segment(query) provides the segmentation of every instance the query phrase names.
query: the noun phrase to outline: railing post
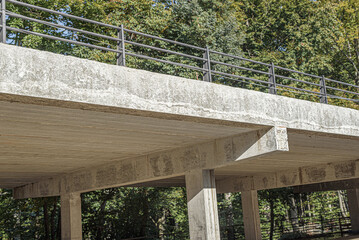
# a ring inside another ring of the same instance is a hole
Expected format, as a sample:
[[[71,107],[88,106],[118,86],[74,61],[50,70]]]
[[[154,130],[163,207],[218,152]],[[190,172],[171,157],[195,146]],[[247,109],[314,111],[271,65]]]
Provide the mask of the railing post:
[[[341,236],[342,238],[344,236],[343,231],[341,220],[341,215],[339,212],[338,215],[339,225]]]
[[[271,63],[271,65],[269,69],[269,73],[270,73],[268,81],[269,82],[268,86],[269,84],[269,93],[272,94],[277,94],[276,84],[275,69],[274,63]]]
[[[204,70],[203,76],[203,80],[208,82],[212,82],[210,59],[210,53],[208,45],[206,48],[205,54],[204,52],[203,58],[207,59],[204,62],[203,69],[207,70],[205,72]]]
[[[119,40],[117,44],[117,51],[119,51],[119,53],[117,53],[117,65],[122,66],[126,66],[125,51],[125,41],[124,28],[123,24],[121,24],[121,28],[118,31],[118,38]]]
[[[328,104],[327,94],[326,87],[325,78],[326,77],[322,76],[320,82],[320,92],[321,94],[320,99],[320,103],[323,103]]]
[[[6,0],[1,0],[1,17],[0,24],[2,25],[0,35],[0,42],[2,43],[6,43],[7,39],[6,38]]]

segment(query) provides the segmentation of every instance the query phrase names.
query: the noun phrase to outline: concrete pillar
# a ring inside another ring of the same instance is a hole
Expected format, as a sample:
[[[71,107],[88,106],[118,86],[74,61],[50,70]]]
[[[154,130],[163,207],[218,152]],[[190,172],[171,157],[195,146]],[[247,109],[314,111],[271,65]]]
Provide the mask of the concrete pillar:
[[[187,192],[188,212],[190,236],[190,240],[220,240],[219,222],[218,217],[217,200],[215,183],[214,170],[194,170],[186,173],[186,186]]]
[[[81,209],[81,197],[80,193],[70,193],[61,195],[61,240],[82,240],[82,232]]]
[[[242,204],[243,218],[244,223],[245,239],[247,240],[260,240],[262,239],[261,235],[260,220],[258,202],[257,191],[244,191],[242,192],[241,193]]]
[[[348,203],[350,216],[351,220],[352,230],[354,233],[359,233],[359,189],[350,189],[348,190],[347,191]]]

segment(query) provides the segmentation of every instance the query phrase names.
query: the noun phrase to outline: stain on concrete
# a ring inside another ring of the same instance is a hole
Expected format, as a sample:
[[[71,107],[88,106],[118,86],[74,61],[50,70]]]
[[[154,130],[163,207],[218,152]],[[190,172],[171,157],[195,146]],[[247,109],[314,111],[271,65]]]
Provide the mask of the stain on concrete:
[[[49,184],[46,182],[42,182],[44,183],[39,184],[39,189],[40,195],[46,196],[49,195]]]
[[[307,167],[309,168],[305,168],[304,171],[307,177],[310,182],[314,182],[323,181],[325,179],[326,175],[325,167]]]
[[[117,168],[114,166],[106,166],[106,167],[99,169],[96,173],[96,180],[97,184],[102,185],[111,185],[116,183],[117,181]]]
[[[154,156],[156,157],[150,157],[149,160],[150,166],[152,170],[153,176],[157,177],[160,176],[161,176],[161,172],[159,166],[159,160],[160,162],[159,156]]]
[[[121,165],[121,170],[118,175],[119,175],[118,177],[122,183],[129,182],[135,180],[135,169],[132,163],[130,162],[128,162]]]
[[[225,158],[227,162],[232,161],[233,159],[233,154],[235,147],[232,141],[232,139],[227,139],[224,143],[224,148]]]
[[[169,175],[173,174],[173,163],[171,157],[169,155],[165,155],[163,156],[164,168],[164,173],[165,175]]]
[[[339,163],[334,165],[335,173],[336,178],[346,178],[355,176],[356,169],[356,165],[355,162],[351,162],[347,163],[348,162],[344,163]]]
[[[79,191],[83,189],[84,188],[91,188],[92,179],[92,175],[91,172],[83,172],[85,173],[78,174],[74,174],[72,178],[72,188],[70,188],[74,191]]]
[[[297,173],[293,173],[293,174],[284,175],[284,174],[280,176],[279,181],[285,186],[291,186],[295,184],[298,178],[298,174]]]
[[[269,182],[267,177],[263,177],[262,181],[263,183],[263,187],[266,188],[267,188],[268,184],[268,182]]]
[[[184,170],[187,171],[197,168],[201,167],[205,162],[202,162],[201,159],[198,148],[190,148],[183,153],[182,159],[181,159],[184,165]]]

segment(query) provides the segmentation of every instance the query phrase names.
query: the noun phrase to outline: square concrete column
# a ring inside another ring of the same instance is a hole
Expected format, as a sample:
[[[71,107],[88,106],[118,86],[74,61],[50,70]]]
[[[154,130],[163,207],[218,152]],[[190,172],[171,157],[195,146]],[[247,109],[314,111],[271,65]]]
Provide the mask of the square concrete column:
[[[190,240],[220,240],[219,222],[218,217],[217,200],[215,183],[214,170],[194,170],[186,173],[186,186],[187,192],[188,212],[190,236]]]
[[[359,233],[359,189],[351,189],[347,190],[348,203],[350,216],[352,228],[353,233]]]
[[[262,239],[261,235],[260,220],[258,202],[257,191],[242,191],[241,194],[242,205],[243,217],[244,224],[245,238],[247,240],[260,240]]]
[[[61,240],[82,240],[82,231],[81,208],[81,197],[80,193],[70,193],[68,194],[64,194],[60,196],[61,198]]]

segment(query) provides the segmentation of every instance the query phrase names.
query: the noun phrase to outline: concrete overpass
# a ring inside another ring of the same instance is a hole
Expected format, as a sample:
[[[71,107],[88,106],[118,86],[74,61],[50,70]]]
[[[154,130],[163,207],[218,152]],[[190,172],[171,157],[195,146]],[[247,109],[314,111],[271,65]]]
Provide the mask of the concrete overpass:
[[[237,88],[117,66],[35,50],[0,44],[0,187],[14,189],[14,197],[18,199],[54,196],[61,196],[62,239],[82,239],[80,193],[104,188],[126,186],[186,186],[191,239],[219,239],[219,230],[216,193],[242,191],[243,209],[246,239],[261,239],[257,195],[257,190],[355,179],[359,178],[359,111],[351,109],[306,101]],[[354,212],[353,216],[359,219],[359,212]],[[356,193],[354,201],[359,202]]]

